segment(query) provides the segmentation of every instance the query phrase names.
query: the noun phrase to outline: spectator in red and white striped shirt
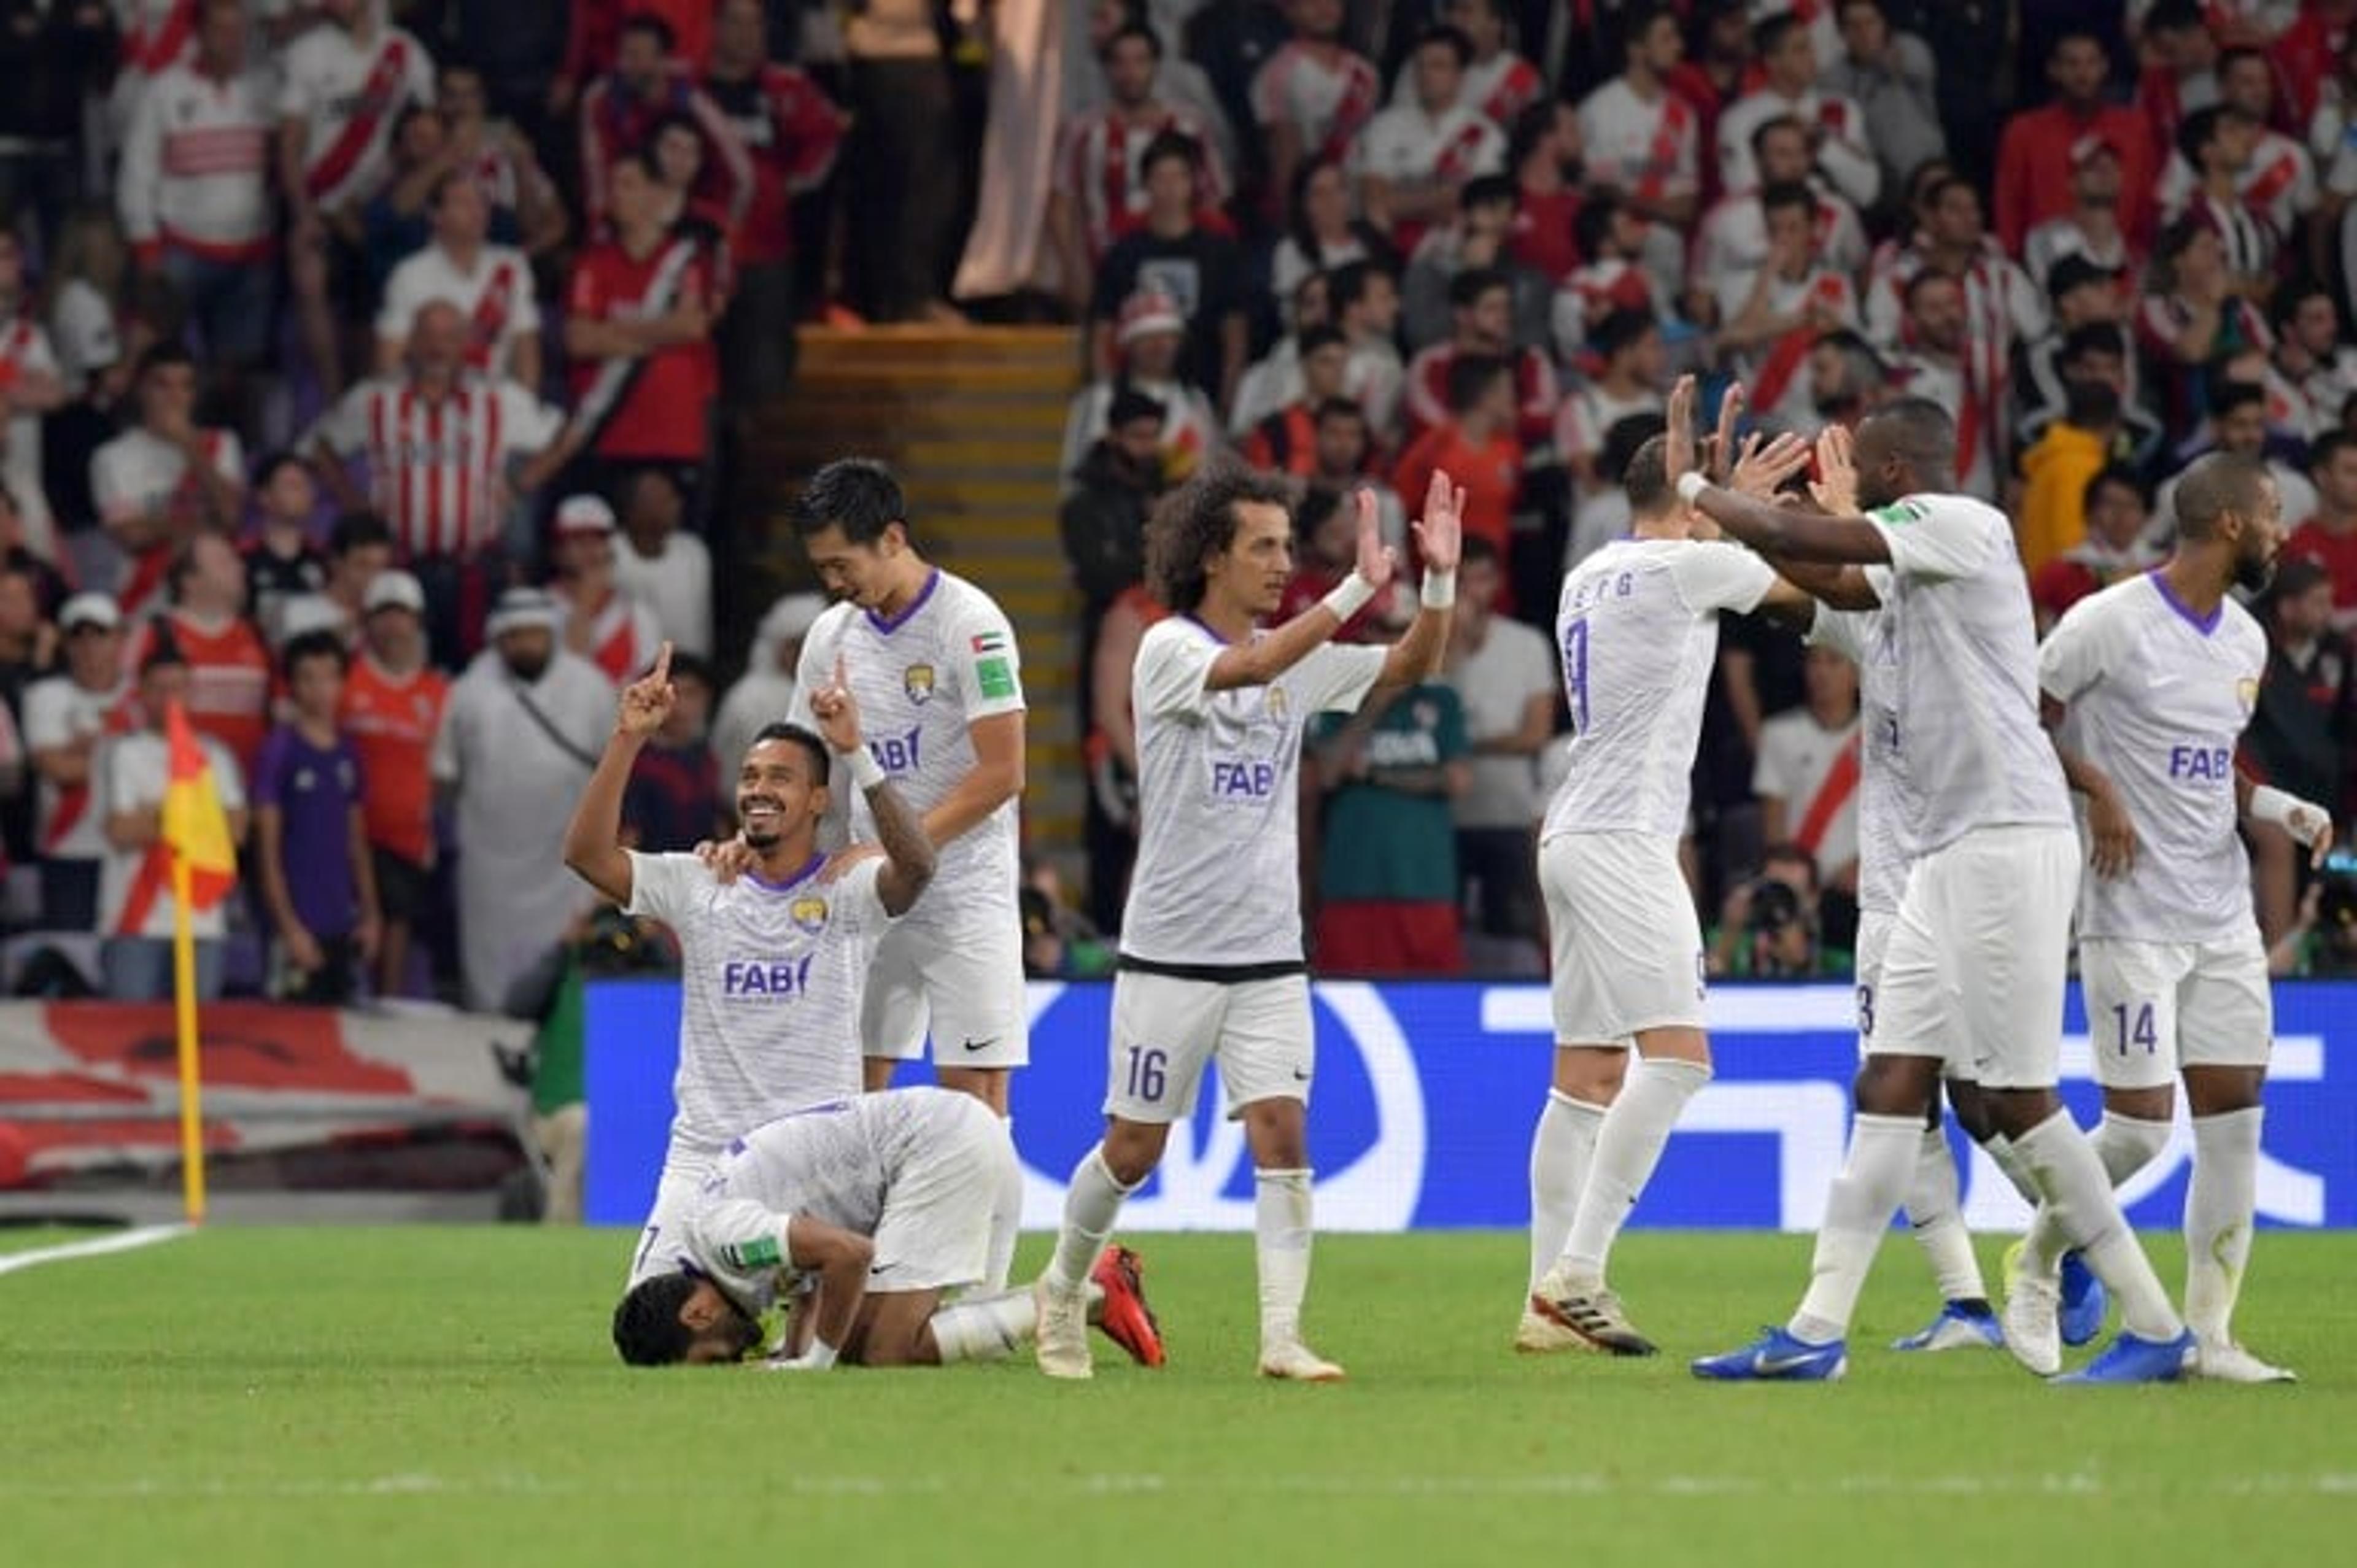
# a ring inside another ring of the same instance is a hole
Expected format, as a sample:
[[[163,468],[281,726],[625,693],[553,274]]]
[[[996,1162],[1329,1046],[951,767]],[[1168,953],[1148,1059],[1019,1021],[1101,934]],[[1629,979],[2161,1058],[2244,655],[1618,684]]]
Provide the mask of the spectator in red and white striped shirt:
[[[404,374],[377,378],[352,388],[318,423],[301,445],[312,454],[324,483],[345,510],[370,508],[386,518],[411,568],[425,585],[436,645],[457,657],[478,646],[493,573],[517,494],[531,494],[570,456],[574,445],[561,414],[512,381],[479,375],[466,368],[469,324],[456,306],[437,300],[417,312]],[[354,486],[346,465],[353,457],[363,458],[370,484],[366,499]],[[511,463],[528,456],[511,482]]]
[[[564,612],[562,637],[565,649],[594,664],[619,685],[635,679],[652,662],[662,638],[653,611],[624,592],[617,578],[616,521],[608,503],[597,495],[576,495],[561,501],[554,516],[553,553],[557,575],[549,590]]]
[[[540,319],[530,262],[519,249],[488,242],[490,208],[472,171],[461,166],[444,173],[434,186],[430,202],[433,228],[432,243],[403,260],[392,272],[376,324],[376,371],[380,376],[395,373],[406,350],[419,309],[438,300],[457,306],[468,318],[467,364],[472,369],[534,389],[541,383]]]
[[[104,531],[127,561],[114,592],[125,618],[135,618],[158,605],[174,549],[207,528],[233,532],[242,519],[245,488],[244,459],[234,432],[202,428],[196,424],[197,372],[191,355],[176,343],[152,346],[141,358],[136,382],[141,424],[98,448],[91,461],[91,485]]]
[[[243,0],[205,0],[198,18],[195,51],[167,65],[138,97],[126,138],[116,188],[117,209],[142,266],[167,279],[201,334],[209,359],[242,367],[258,362],[267,350],[274,320],[274,273],[278,252],[269,178],[271,134],[275,124],[269,81],[251,56]]]

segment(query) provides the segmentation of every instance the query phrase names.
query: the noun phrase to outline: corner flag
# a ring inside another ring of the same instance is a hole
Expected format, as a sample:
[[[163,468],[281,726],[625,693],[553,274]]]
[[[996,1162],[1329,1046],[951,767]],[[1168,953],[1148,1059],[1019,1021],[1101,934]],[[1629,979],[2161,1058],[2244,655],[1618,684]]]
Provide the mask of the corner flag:
[[[225,812],[208,757],[188,725],[182,705],[175,700],[167,714],[167,768],[158,849],[168,854],[174,899],[173,924],[174,984],[181,1104],[184,1201],[189,1223],[201,1222],[205,1206],[205,1179],[192,911],[220,905],[235,885],[235,854]]]

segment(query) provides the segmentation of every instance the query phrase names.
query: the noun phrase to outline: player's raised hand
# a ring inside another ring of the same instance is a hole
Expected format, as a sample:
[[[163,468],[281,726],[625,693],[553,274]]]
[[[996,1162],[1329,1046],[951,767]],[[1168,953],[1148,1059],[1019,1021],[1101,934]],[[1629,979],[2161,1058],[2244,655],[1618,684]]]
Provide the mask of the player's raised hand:
[[[626,687],[620,694],[617,727],[623,733],[641,739],[656,733],[671,714],[676,699],[676,690],[670,678],[670,663],[673,646],[668,640],[662,644],[656,660],[646,675]]]
[[[2104,788],[2089,796],[2088,824],[2092,845],[2090,865],[2098,875],[2108,879],[2123,877],[2132,870],[2138,847],[2135,827],[2116,789]]]
[[[1810,494],[1821,510],[1834,516],[1852,516],[1857,512],[1857,485],[1853,433],[1846,426],[1835,423],[1827,426],[1817,438],[1815,453],[1817,476],[1810,484]]]
[[[1807,469],[1813,458],[1807,440],[1789,431],[1763,443],[1758,432],[1746,439],[1727,483],[1735,490],[1762,500],[1775,500],[1787,480]]]
[[[1748,395],[1740,381],[1731,381],[1720,399],[1716,432],[1710,449],[1707,473],[1713,483],[1728,486],[1737,469],[1738,430]],[[1674,483],[1677,475],[1674,471],[1670,476]]]
[[[863,744],[856,702],[849,686],[844,656],[838,652],[829,685],[813,694],[811,710],[822,736],[835,753],[846,754],[858,750]]]
[[[1462,557],[1462,521],[1467,492],[1444,471],[1436,470],[1429,484],[1421,519],[1412,528],[1426,571],[1453,571]]]
[[[1672,483],[1696,467],[1694,436],[1694,416],[1695,403],[1695,379],[1691,375],[1682,375],[1674,383],[1667,399],[1664,460],[1666,476]]]
[[[1361,485],[1353,493],[1356,519],[1355,572],[1366,584],[1379,590],[1388,585],[1396,574],[1398,564],[1396,552],[1383,542],[1381,535],[1379,502],[1372,488]]]

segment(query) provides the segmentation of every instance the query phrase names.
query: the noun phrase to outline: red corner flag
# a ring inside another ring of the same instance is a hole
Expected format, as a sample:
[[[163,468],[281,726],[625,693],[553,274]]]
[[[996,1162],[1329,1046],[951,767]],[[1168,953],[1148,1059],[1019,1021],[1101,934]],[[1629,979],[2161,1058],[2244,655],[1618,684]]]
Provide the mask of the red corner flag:
[[[188,875],[187,905],[190,910],[209,909],[221,902],[235,885],[235,856],[227,819],[208,757],[188,725],[181,704],[175,701],[167,710],[168,779],[162,811],[161,835],[164,845],[186,864]]]

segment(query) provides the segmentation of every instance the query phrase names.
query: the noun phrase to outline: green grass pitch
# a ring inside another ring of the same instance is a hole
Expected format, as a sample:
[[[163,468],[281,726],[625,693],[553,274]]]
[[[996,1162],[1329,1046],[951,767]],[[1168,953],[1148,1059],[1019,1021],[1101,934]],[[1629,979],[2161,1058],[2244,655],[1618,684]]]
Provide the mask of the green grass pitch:
[[[1927,1272],[1903,1235],[1890,1237],[1861,1314],[1849,1381],[1835,1387],[1718,1387],[1692,1382],[1684,1359],[1730,1347],[1789,1308],[1807,1265],[1805,1237],[1635,1234],[1614,1271],[1638,1320],[1667,1348],[1655,1362],[1517,1359],[1507,1348],[1523,1264],[1519,1235],[1323,1238],[1311,1294],[1311,1338],[1352,1372],[1342,1387],[1273,1386],[1252,1377],[1253,1276],[1249,1237],[1136,1237],[1172,1353],[1164,1371],[1135,1369],[1100,1338],[1096,1381],[1059,1386],[1017,1365],[791,1378],[744,1371],[629,1372],[613,1359],[606,1327],[630,1238],[622,1233],[486,1229],[214,1230],[125,1254],[59,1262],[0,1276],[0,1536],[8,1563],[571,1564],[737,1561],[938,1563],[1793,1563],[1814,1568],[1937,1563],[2346,1563],[2357,1521],[2357,1238],[2263,1235],[2242,1317],[2247,1341],[2305,1374],[2299,1388],[2045,1389],[1997,1353],[1901,1358],[1878,1348],[1928,1315]],[[2180,1266],[2173,1237],[2149,1239],[2166,1279]],[[1028,1237],[1020,1267],[1036,1266],[1046,1239]]]

